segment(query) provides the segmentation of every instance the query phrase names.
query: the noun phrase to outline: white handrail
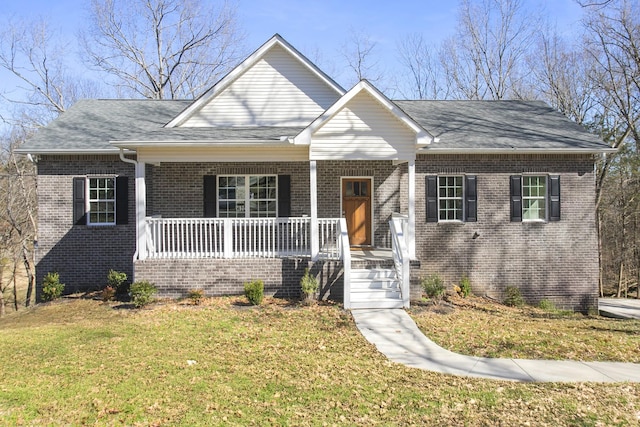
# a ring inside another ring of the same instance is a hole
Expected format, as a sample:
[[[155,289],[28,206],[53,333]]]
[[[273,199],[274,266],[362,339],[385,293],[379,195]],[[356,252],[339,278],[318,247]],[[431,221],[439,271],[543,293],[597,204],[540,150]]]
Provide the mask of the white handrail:
[[[351,256],[349,239],[346,220],[345,218],[341,218],[338,225],[339,237],[338,245],[340,256],[343,262],[343,301],[345,309],[351,309],[350,292],[351,261]]]
[[[400,283],[400,290],[404,308],[409,308],[410,304],[410,257],[406,242],[406,236],[403,225],[403,219],[396,217],[390,220],[390,228],[392,239],[392,252],[396,274]]]
[[[311,238],[311,219],[307,217],[277,218],[165,218],[147,217],[145,221],[146,233],[146,246],[149,258],[198,258],[202,257],[217,258],[268,258],[292,256],[310,256]],[[321,259],[340,259],[338,247],[338,219],[318,219],[318,237]]]

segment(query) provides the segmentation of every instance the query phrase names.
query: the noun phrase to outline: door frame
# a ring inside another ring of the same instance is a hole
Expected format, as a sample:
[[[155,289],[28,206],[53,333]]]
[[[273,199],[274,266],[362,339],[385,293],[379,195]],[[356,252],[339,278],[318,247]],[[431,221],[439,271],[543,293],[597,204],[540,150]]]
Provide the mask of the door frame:
[[[370,217],[370,221],[369,225],[371,234],[371,240],[370,245],[356,246],[350,246],[353,247],[369,247],[374,248],[375,246],[374,220],[375,216],[374,189],[374,176],[341,176],[340,179],[339,195],[340,205],[340,218],[344,218],[343,213],[343,196],[344,180],[363,180],[367,179],[370,183]]]

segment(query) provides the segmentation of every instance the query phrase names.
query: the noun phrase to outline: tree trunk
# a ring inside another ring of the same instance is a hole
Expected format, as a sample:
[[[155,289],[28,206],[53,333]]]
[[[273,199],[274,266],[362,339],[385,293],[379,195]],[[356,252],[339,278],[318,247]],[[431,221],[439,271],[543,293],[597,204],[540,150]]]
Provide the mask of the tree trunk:
[[[3,293],[4,288],[2,286],[3,274],[3,270],[4,270],[2,261],[0,258],[0,317],[3,317],[5,314],[5,310],[4,291]]]
[[[14,263],[12,274],[13,286],[14,308],[15,309],[13,310],[18,311],[19,308],[18,304],[17,289],[18,284],[17,271],[17,264],[15,261]]]
[[[25,307],[29,307],[33,296],[33,292],[35,288],[35,275],[34,275],[29,257],[29,252],[23,241],[22,254],[23,262],[28,281],[27,286],[25,301]]]
[[[618,280],[617,291],[617,295],[616,293],[617,298],[621,298],[622,294],[623,277],[624,263],[622,260],[620,263]]]

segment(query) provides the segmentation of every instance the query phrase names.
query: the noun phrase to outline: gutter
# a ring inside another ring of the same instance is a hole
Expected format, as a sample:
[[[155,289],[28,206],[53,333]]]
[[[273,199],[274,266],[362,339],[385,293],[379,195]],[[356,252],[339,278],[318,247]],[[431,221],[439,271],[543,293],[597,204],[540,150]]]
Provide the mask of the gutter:
[[[136,189],[135,194],[136,192],[136,249],[133,256],[132,265],[138,257],[139,250],[138,247],[139,242],[138,235],[139,231],[138,230],[138,225],[139,227],[137,216],[137,197],[138,199],[137,183],[134,183]],[[126,163],[133,164],[134,166],[134,172],[137,171],[139,163],[138,164],[137,160],[127,159],[124,155],[124,149],[120,147],[119,152],[119,156],[121,160]],[[134,279],[136,278],[131,278]]]
[[[573,148],[565,149],[561,148],[547,149],[519,149],[515,148],[511,149],[458,149],[446,148],[442,149],[426,148],[424,149],[416,150],[416,154],[499,154],[612,154],[617,152],[619,150],[612,148],[603,148],[599,149],[583,148]]]

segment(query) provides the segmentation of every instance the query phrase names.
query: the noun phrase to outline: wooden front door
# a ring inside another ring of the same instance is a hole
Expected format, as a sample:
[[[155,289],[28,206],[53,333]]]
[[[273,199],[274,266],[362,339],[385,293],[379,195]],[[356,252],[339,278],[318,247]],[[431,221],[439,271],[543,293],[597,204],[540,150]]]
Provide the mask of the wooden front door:
[[[343,215],[346,220],[349,238],[351,246],[369,246],[372,244],[371,231],[372,182],[370,178],[344,178],[342,182],[342,205]]]

